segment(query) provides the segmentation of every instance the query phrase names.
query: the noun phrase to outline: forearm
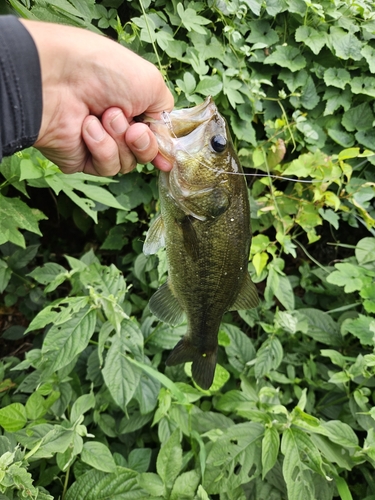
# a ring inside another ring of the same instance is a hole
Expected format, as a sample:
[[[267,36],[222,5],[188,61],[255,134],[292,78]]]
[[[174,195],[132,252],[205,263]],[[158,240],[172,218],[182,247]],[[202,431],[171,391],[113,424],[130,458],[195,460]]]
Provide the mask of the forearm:
[[[14,16],[0,16],[0,150],[0,161],[3,156],[9,155],[21,149],[32,145],[37,139],[41,125],[42,113],[42,98],[41,75],[38,52],[31,36],[21,23]]]

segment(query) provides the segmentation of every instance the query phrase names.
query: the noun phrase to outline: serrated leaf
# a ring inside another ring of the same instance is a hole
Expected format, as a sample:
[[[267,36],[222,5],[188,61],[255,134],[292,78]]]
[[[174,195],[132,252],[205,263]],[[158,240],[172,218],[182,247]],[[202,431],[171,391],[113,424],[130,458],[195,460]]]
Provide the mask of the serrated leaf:
[[[205,18],[202,16],[198,15],[196,11],[192,8],[189,7],[185,10],[183,6],[180,2],[177,6],[177,11],[182,23],[188,31],[193,31],[204,34],[207,32],[202,26],[209,24],[210,20]]]
[[[107,446],[102,443],[95,441],[89,441],[83,444],[83,448],[81,453],[81,457],[82,461],[86,463],[92,467],[98,470],[109,473],[116,471],[116,464],[112,455],[110,451]]]
[[[182,450],[180,442],[180,430],[176,429],[169,438],[163,445],[160,450],[157,458],[156,467],[157,471],[163,482],[167,490],[171,490],[174,483],[182,468]]]
[[[0,245],[9,241],[25,249],[25,240],[19,229],[25,229],[36,234],[41,235],[38,225],[38,221],[47,218],[38,210],[29,208],[24,202],[17,198],[7,198],[0,194]]]
[[[107,473],[96,470],[91,470],[80,476],[77,479],[68,490],[65,496],[65,500],[105,500],[109,499],[114,500],[133,500],[145,498],[145,491],[138,483],[136,472],[118,466],[115,473]]]
[[[79,311],[72,317],[63,324],[52,325],[45,338],[42,348],[44,359],[50,363],[50,370],[54,371],[58,370],[67,365],[81,352],[86,348],[92,335],[93,335],[96,323],[96,312],[87,306]]]
[[[112,343],[107,354],[104,367],[102,373],[105,383],[118,406],[124,410],[136,391],[142,372],[127,359],[129,347],[126,331],[121,330],[120,334],[116,334],[112,339]]]
[[[170,498],[172,500],[180,500],[189,498],[193,498],[199,484],[200,480],[200,473],[196,470],[189,470],[191,471],[184,472],[178,476],[173,486]]]
[[[271,426],[272,427],[266,427],[264,435],[262,442],[262,480],[266,475],[274,466],[276,462],[278,455],[280,443],[279,433],[275,427]]]
[[[255,357],[255,349],[251,341],[238,327],[233,325],[225,324],[223,327],[223,329],[229,337],[230,341],[229,345],[225,347],[226,352],[230,363],[237,371],[242,372],[245,368],[247,362],[253,360]]]
[[[283,357],[283,349],[281,343],[277,337],[270,337],[262,344],[257,353],[256,360],[254,367],[255,371],[255,376],[258,378],[262,377],[268,374],[271,370],[276,370],[282,361]]]

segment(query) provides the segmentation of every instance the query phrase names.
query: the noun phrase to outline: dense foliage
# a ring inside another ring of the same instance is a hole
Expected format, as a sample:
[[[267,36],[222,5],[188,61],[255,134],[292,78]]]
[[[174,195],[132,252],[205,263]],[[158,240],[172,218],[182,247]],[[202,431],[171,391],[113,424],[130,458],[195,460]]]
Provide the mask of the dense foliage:
[[[158,208],[157,177],[151,166],[138,166],[136,172],[113,179],[94,178],[83,174],[65,175],[32,148],[2,162],[0,192],[0,500],[14,498],[81,500],[115,499],[326,500],[375,500],[375,427],[375,287],[374,176],[375,9],[369,0],[324,0],[318,4],[305,0],[208,0],[204,2],[96,0],[9,0],[9,6],[25,17],[67,23],[106,33],[160,66],[180,108],[194,104],[211,94],[230,125],[237,150],[248,175],[254,234],[249,267],[262,299],[258,309],[225,314],[219,337],[219,361],[213,387],[207,392],[193,386],[188,366],[165,368],[166,355],[186,330],[183,324],[175,328],[157,321],[146,306],[151,295],[167,275],[164,249],[147,258],[141,251],[148,225]]]

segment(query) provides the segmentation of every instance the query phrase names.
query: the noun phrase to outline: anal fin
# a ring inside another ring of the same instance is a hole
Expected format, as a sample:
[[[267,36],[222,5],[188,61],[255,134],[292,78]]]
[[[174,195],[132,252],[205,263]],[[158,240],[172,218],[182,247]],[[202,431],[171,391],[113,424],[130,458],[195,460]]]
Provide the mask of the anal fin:
[[[157,290],[151,298],[149,304],[150,310],[156,317],[162,321],[173,325],[177,325],[181,323],[183,315],[183,311],[177,299],[173,293],[169,285],[168,281]]]
[[[257,290],[254,284],[251,279],[249,274],[246,274],[244,281],[239,293],[236,298],[234,302],[230,307],[229,310],[242,310],[251,309],[257,307],[259,303],[259,299]]]

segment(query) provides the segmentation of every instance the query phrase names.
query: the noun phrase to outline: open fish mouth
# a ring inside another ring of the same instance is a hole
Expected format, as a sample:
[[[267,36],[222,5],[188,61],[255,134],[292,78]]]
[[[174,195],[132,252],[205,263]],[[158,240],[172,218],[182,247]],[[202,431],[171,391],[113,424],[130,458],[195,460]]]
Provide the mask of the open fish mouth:
[[[161,120],[142,115],[138,117],[135,117],[135,121],[141,121],[150,125],[150,129],[154,132],[156,136],[168,136],[176,138],[180,138],[189,134],[202,124],[211,119],[218,112],[215,104],[211,97],[209,96],[200,104],[191,108],[187,108],[173,111],[169,113],[163,111]]]

